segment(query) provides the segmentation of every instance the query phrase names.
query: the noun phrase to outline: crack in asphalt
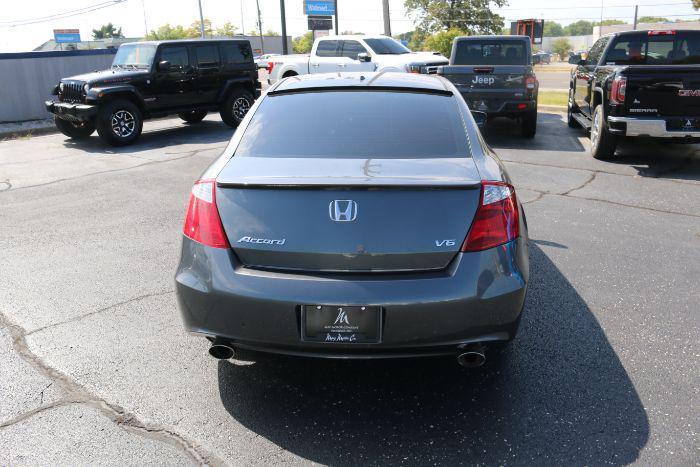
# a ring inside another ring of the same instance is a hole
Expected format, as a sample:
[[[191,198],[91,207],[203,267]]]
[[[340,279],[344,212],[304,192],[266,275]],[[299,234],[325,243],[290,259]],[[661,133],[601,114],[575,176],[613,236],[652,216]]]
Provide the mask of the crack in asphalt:
[[[178,448],[185,452],[194,463],[202,465],[224,465],[224,462],[209,453],[205,452],[203,448],[175,432],[159,426],[146,424],[120,406],[108,402],[94,395],[81,385],[63,373],[47,364],[29,348],[26,338],[27,334],[24,328],[11,322],[4,314],[0,312],[0,326],[4,327],[9,330],[14,351],[26,362],[43,376],[59,385],[66,395],[59,400],[27,412],[1,424],[0,429],[6,428],[29,418],[37,414],[62,406],[72,404],[82,404],[97,410],[118,426],[137,435],[169,444]]]
[[[584,188],[588,185],[594,181],[598,173],[599,172],[592,172],[587,180],[583,182],[580,186],[575,187],[561,193],[561,196],[567,196],[574,191],[576,191]]]
[[[568,170],[576,170],[623,177],[638,178],[650,178],[663,181],[685,185],[690,185],[697,186],[698,182],[693,181],[663,178],[663,175],[669,174],[685,168],[690,165],[693,158],[692,155],[683,162],[688,162],[666,170],[665,170],[654,175],[635,174],[623,174],[597,169],[591,169],[585,168],[564,166],[552,164],[545,164],[503,159],[506,164],[516,164],[540,167],[544,167]]]
[[[148,298],[168,295],[174,293],[174,290],[169,290],[165,291],[155,292],[137,296],[90,312],[76,316],[66,320],[49,324],[25,333],[25,337],[39,332],[48,329],[72,322],[76,322],[88,317],[105,312],[123,305],[126,305],[132,303]]]
[[[40,187],[51,185],[67,181],[76,180],[102,174],[121,172],[152,165],[167,163],[186,159],[195,156],[197,153],[209,150],[209,148],[191,150],[181,157],[177,157],[166,160],[154,160],[133,166],[94,172],[74,177],[61,178],[44,183],[19,187],[13,189],[9,188],[4,190],[0,190],[0,193]],[[1,183],[5,183],[10,184],[10,181]],[[136,158],[138,159],[147,160],[143,158]]]

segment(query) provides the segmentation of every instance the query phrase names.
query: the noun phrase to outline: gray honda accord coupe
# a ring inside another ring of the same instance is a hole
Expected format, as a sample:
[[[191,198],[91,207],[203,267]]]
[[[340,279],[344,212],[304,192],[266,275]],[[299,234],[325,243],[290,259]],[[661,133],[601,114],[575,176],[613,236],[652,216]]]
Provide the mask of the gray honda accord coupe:
[[[502,163],[483,140],[473,116],[454,85],[440,77],[399,73],[297,75],[276,83],[249,111],[224,152],[193,185],[185,220],[181,259],[175,275],[178,303],[187,329],[211,340],[210,355],[225,360],[239,352],[258,351],[301,356],[354,359],[453,355],[463,366],[478,366],[515,337],[523,307],[529,274],[526,215]]]

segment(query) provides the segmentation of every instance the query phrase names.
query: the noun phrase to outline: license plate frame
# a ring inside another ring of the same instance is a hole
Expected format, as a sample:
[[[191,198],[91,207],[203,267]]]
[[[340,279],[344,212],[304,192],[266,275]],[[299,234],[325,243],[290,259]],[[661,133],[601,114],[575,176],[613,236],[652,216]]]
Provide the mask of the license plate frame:
[[[301,341],[329,344],[369,344],[381,342],[382,332],[382,308],[378,306],[360,305],[356,306],[338,305],[301,305]]]

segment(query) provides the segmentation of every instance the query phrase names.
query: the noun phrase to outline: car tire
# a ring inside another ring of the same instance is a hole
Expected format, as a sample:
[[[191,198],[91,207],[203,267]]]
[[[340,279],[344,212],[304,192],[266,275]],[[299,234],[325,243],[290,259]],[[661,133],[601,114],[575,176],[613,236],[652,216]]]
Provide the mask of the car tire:
[[[61,118],[57,116],[54,116],[55,125],[60,132],[72,139],[84,139],[89,137],[95,130],[94,122],[88,121],[78,124]]]
[[[532,111],[527,113],[522,116],[521,129],[521,135],[526,138],[534,138],[537,128],[537,112],[536,108]]]
[[[614,156],[618,141],[617,136],[609,132],[605,119],[603,111],[603,105],[598,105],[594,110],[590,134],[591,146],[591,153],[594,158],[601,160],[611,159]]]
[[[254,99],[251,93],[241,88],[237,88],[229,92],[221,108],[220,113],[222,120],[228,125],[235,128],[240,124],[254,102]]]
[[[122,99],[118,99],[106,103],[100,108],[97,118],[97,130],[100,137],[107,143],[113,146],[121,146],[130,144],[136,140],[140,135],[142,131],[143,121],[142,115],[138,107],[131,101]]]
[[[207,114],[207,111],[198,111],[194,110],[196,111],[184,112],[178,114],[179,118],[188,123],[197,123],[203,120]]]
[[[579,128],[580,126],[577,120],[572,116],[577,111],[574,100],[573,89],[569,89],[569,96],[567,106],[567,123],[569,128]]]

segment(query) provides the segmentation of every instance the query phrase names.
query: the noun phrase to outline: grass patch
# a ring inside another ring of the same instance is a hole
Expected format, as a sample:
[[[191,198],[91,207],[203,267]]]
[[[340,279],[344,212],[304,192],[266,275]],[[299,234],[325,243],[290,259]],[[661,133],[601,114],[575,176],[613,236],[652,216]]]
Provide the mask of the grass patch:
[[[568,92],[562,91],[550,91],[540,90],[538,94],[538,104],[541,105],[559,106],[566,107],[568,100]]]

